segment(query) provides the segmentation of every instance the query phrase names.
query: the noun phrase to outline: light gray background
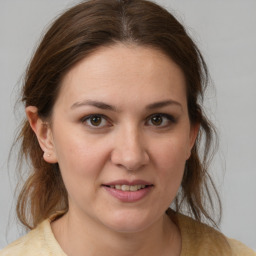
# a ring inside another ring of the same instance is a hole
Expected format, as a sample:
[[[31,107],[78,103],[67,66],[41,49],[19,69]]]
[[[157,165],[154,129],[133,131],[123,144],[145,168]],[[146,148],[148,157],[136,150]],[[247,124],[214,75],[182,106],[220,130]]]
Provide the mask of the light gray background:
[[[213,120],[219,128],[220,136],[220,150],[213,165],[215,180],[222,197],[224,209],[221,229],[228,236],[240,240],[252,248],[256,249],[256,133],[256,11],[256,0],[158,0],[157,2],[168,8],[184,23],[202,51],[208,64],[216,89],[211,91],[206,99],[206,105]],[[14,217],[13,194],[15,184],[13,177],[15,158],[11,163],[8,172],[7,163],[8,154],[13,140],[15,128],[23,113],[23,109],[13,112],[17,92],[23,73],[42,31],[58,13],[79,1],[65,0],[0,0],[0,154],[0,249],[19,236]]]

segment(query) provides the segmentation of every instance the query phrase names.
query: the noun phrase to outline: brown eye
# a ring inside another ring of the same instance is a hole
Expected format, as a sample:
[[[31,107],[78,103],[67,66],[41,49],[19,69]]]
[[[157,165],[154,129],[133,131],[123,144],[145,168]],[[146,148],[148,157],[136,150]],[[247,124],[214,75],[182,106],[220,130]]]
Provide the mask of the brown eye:
[[[97,114],[97,115],[95,114],[87,116],[82,119],[82,123],[87,126],[91,128],[99,129],[100,128],[104,128],[112,125],[108,122],[108,121],[103,115]]]
[[[151,123],[156,126],[160,126],[162,124],[163,120],[162,116],[158,115],[154,116],[151,118]]]
[[[92,116],[89,120],[89,121],[91,124],[91,125],[95,126],[99,126],[100,125],[102,121],[102,117],[100,116]]]
[[[168,114],[160,113],[156,113],[158,114],[154,114],[149,117],[146,123],[146,125],[156,127],[163,128],[168,127],[176,123],[177,121],[177,119],[173,116]]]

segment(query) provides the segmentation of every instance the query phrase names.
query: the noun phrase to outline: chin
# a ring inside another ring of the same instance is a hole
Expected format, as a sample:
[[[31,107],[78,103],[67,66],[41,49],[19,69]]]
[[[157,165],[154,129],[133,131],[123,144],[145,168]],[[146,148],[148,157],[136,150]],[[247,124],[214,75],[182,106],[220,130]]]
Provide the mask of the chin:
[[[129,212],[118,213],[114,214],[110,214],[111,216],[110,215],[107,221],[105,218],[105,226],[106,226],[114,231],[122,233],[133,233],[140,232],[147,229],[150,226],[155,222],[156,222],[155,218],[148,216],[145,213],[139,212],[137,214]]]

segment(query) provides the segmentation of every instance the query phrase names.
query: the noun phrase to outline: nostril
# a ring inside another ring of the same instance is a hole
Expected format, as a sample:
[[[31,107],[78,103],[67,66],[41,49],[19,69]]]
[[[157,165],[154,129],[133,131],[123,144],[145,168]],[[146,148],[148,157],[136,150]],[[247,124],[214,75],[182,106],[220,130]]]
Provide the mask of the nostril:
[[[122,136],[122,138],[126,138],[126,140],[121,140],[123,139],[118,138],[117,143],[114,147],[111,153],[111,159],[112,163],[119,167],[124,168],[129,171],[136,171],[149,162],[149,156],[147,152],[144,147],[144,144],[140,142],[139,138],[133,134],[133,138],[130,137],[132,136]]]

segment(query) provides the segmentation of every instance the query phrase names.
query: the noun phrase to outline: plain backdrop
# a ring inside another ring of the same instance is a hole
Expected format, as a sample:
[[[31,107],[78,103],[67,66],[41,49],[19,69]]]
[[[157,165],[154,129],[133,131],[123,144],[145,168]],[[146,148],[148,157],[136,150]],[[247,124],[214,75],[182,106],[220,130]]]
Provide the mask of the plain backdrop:
[[[256,128],[256,0],[158,0],[156,2],[166,7],[183,23],[201,50],[207,62],[215,89],[210,90],[206,98],[205,106],[208,112],[219,130],[220,138],[220,147],[212,168],[215,180],[223,202],[223,217],[221,229],[227,236],[240,240],[252,248],[256,249]],[[13,140],[16,128],[24,112],[22,105],[14,110],[15,102],[25,69],[43,31],[58,14],[79,1],[65,0],[0,0],[0,249],[20,235],[15,218],[13,197],[15,182],[13,177],[15,161],[15,153],[8,168],[7,164],[8,156]]]

